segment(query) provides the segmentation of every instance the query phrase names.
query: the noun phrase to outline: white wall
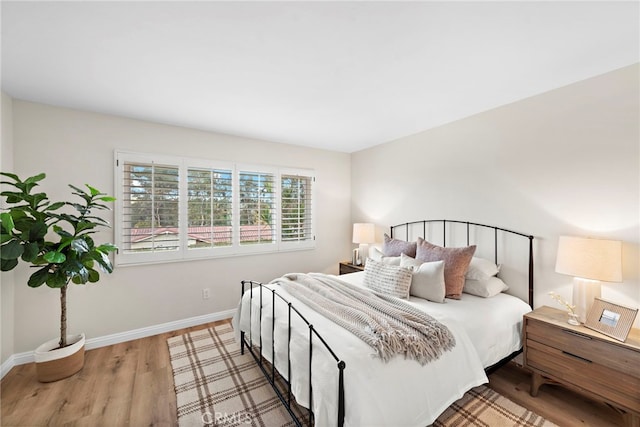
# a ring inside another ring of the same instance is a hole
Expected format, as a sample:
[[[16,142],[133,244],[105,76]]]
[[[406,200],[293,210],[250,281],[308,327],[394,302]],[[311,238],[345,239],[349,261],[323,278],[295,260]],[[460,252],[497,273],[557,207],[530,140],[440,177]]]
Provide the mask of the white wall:
[[[639,250],[640,234],[639,65],[632,66],[533,97],[436,128],[352,154],[352,209],[354,221],[373,221],[382,229],[397,223],[428,218],[468,220],[508,228],[535,236],[536,305],[559,306],[546,294],[553,289],[570,301],[572,278],[554,272],[558,235],[576,235],[623,240],[623,283],[603,284],[603,298],[634,307],[640,306]]]
[[[14,352],[14,295],[13,272],[9,272],[0,274],[0,364],[4,363]],[[0,116],[1,114],[0,159],[0,167],[3,172],[11,172],[13,169],[13,130],[12,99],[2,91],[1,96]]]
[[[103,191],[114,194],[113,153],[115,149],[187,156],[315,169],[317,198],[317,246],[315,250],[154,265],[121,267],[95,285],[72,286],[68,294],[69,332],[83,331],[92,338],[235,308],[240,295],[240,281],[244,279],[267,281],[289,271],[318,271],[337,274],[339,261],[350,257],[350,208],[350,158],[348,154],[267,142],[37,104],[14,99],[13,104],[14,132],[14,165],[16,173],[22,177],[46,171],[47,178],[42,185],[53,200],[62,200],[69,195],[67,184],[81,185],[88,183]],[[45,287],[31,289],[26,286],[29,269],[21,268],[15,271],[15,353],[29,351],[58,334],[58,292]],[[211,288],[211,299],[203,300],[201,290],[206,287]],[[113,242],[113,233],[107,233],[98,238]]]

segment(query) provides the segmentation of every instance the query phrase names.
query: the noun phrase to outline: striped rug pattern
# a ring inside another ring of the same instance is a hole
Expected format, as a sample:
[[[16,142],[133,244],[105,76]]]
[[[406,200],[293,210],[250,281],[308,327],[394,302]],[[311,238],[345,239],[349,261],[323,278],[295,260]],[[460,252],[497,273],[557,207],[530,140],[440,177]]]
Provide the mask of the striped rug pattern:
[[[251,355],[247,352],[242,356],[230,323],[167,339],[173,372],[177,402],[178,422],[180,427],[237,426],[248,425],[273,427],[294,425],[289,414],[278,398]],[[447,409],[433,425],[434,427],[453,426],[494,426],[552,427],[556,425],[509,400],[487,387],[481,385],[471,390]],[[306,416],[308,410],[296,406],[294,410],[302,417]]]

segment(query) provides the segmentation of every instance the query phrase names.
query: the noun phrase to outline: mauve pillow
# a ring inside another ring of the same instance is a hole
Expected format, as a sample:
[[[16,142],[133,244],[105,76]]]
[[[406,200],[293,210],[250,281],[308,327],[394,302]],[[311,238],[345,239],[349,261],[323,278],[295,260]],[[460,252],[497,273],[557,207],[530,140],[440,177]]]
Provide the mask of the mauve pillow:
[[[384,256],[399,256],[403,253],[414,258],[416,257],[416,252],[417,242],[409,242],[393,238],[384,233],[384,240],[383,244],[382,249]]]
[[[452,248],[447,248],[434,245],[419,237],[417,243],[416,260],[427,262],[439,261],[441,260],[445,262],[444,270],[446,293],[446,298],[456,299],[460,299],[465,283],[465,275],[476,249],[475,245],[466,247]]]

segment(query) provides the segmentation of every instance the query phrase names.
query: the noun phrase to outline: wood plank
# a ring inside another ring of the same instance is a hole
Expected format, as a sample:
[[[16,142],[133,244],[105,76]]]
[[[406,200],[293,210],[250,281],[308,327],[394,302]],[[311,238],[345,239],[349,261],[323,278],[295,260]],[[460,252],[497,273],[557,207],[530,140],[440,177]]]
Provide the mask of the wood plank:
[[[562,427],[582,427],[586,426],[615,427],[624,426],[623,418],[621,414],[606,404],[590,399],[583,395],[560,386],[546,385],[541,387],[537,397],[533,397],[529,394],[531,379],[531,373],[527,370],[512,363],[508,363],[497,371],[489,376],[489,386],[509,399],[522,406],[529,409]]]
[[[225,320],[88,351],[83,370],[75,376],[53,383],[43,384],[36,382],[34,363],[14,367],[0,383],[0,424],[5,427],[54,425],[49,421],[55,416],[56,425],[81,426],[139,426],[177,426],[175,394],[173,388],[173,380],[166,340],[170,337],[224,323],[230,320]],[[591,425],[613,427],[622,425],[622,416],[607,406],[562,388],[546,385],[541,388],[538,398],[534,398],[529,395],[530,374],[512,364],[507,364],[490,376],[490,386],[503,395],[560,425],[569,427]],[[89,390],[92,383],[96,390]]]

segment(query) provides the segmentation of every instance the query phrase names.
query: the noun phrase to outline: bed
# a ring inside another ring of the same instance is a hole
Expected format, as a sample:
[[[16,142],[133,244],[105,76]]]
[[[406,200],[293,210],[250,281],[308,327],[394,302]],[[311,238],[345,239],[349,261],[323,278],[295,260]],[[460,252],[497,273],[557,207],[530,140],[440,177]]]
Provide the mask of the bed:
[[[475,245],[478,257],[492,257],[509,287],[508,291],[485,297],[462,293],[458,299],[447,298],[442,304],[411,296],[406,300],[408,305],[424,312],[446,327],[455,340],[455,345],[425,365],[398,355],[385,362],[373,355],[372,349],[352,333],[310,308],[295,295],[287,291],[281,278],[269,284],[242,281],[243,292],[233,322],[243,352],[249,350],[298,426],[303,423],[291,408],[292,399],[308,410],[308,423],[316,425],[360,426],[391,425],[422,426],[431,424],[444,410],[471,388],[487,382],[487,373],[504,363],[521,351],[521,317],[532,309],[533,301],[533,236],[497,227],[469,222],[448,220],[425,220],[401,224],[391,227],[389,238],[406,242],[423,239],[445,247]],[[330,278],[312,274],[303,276],[363,289],[367,271]],[[275,383],[284,379],[285,389],[278,388]]]

